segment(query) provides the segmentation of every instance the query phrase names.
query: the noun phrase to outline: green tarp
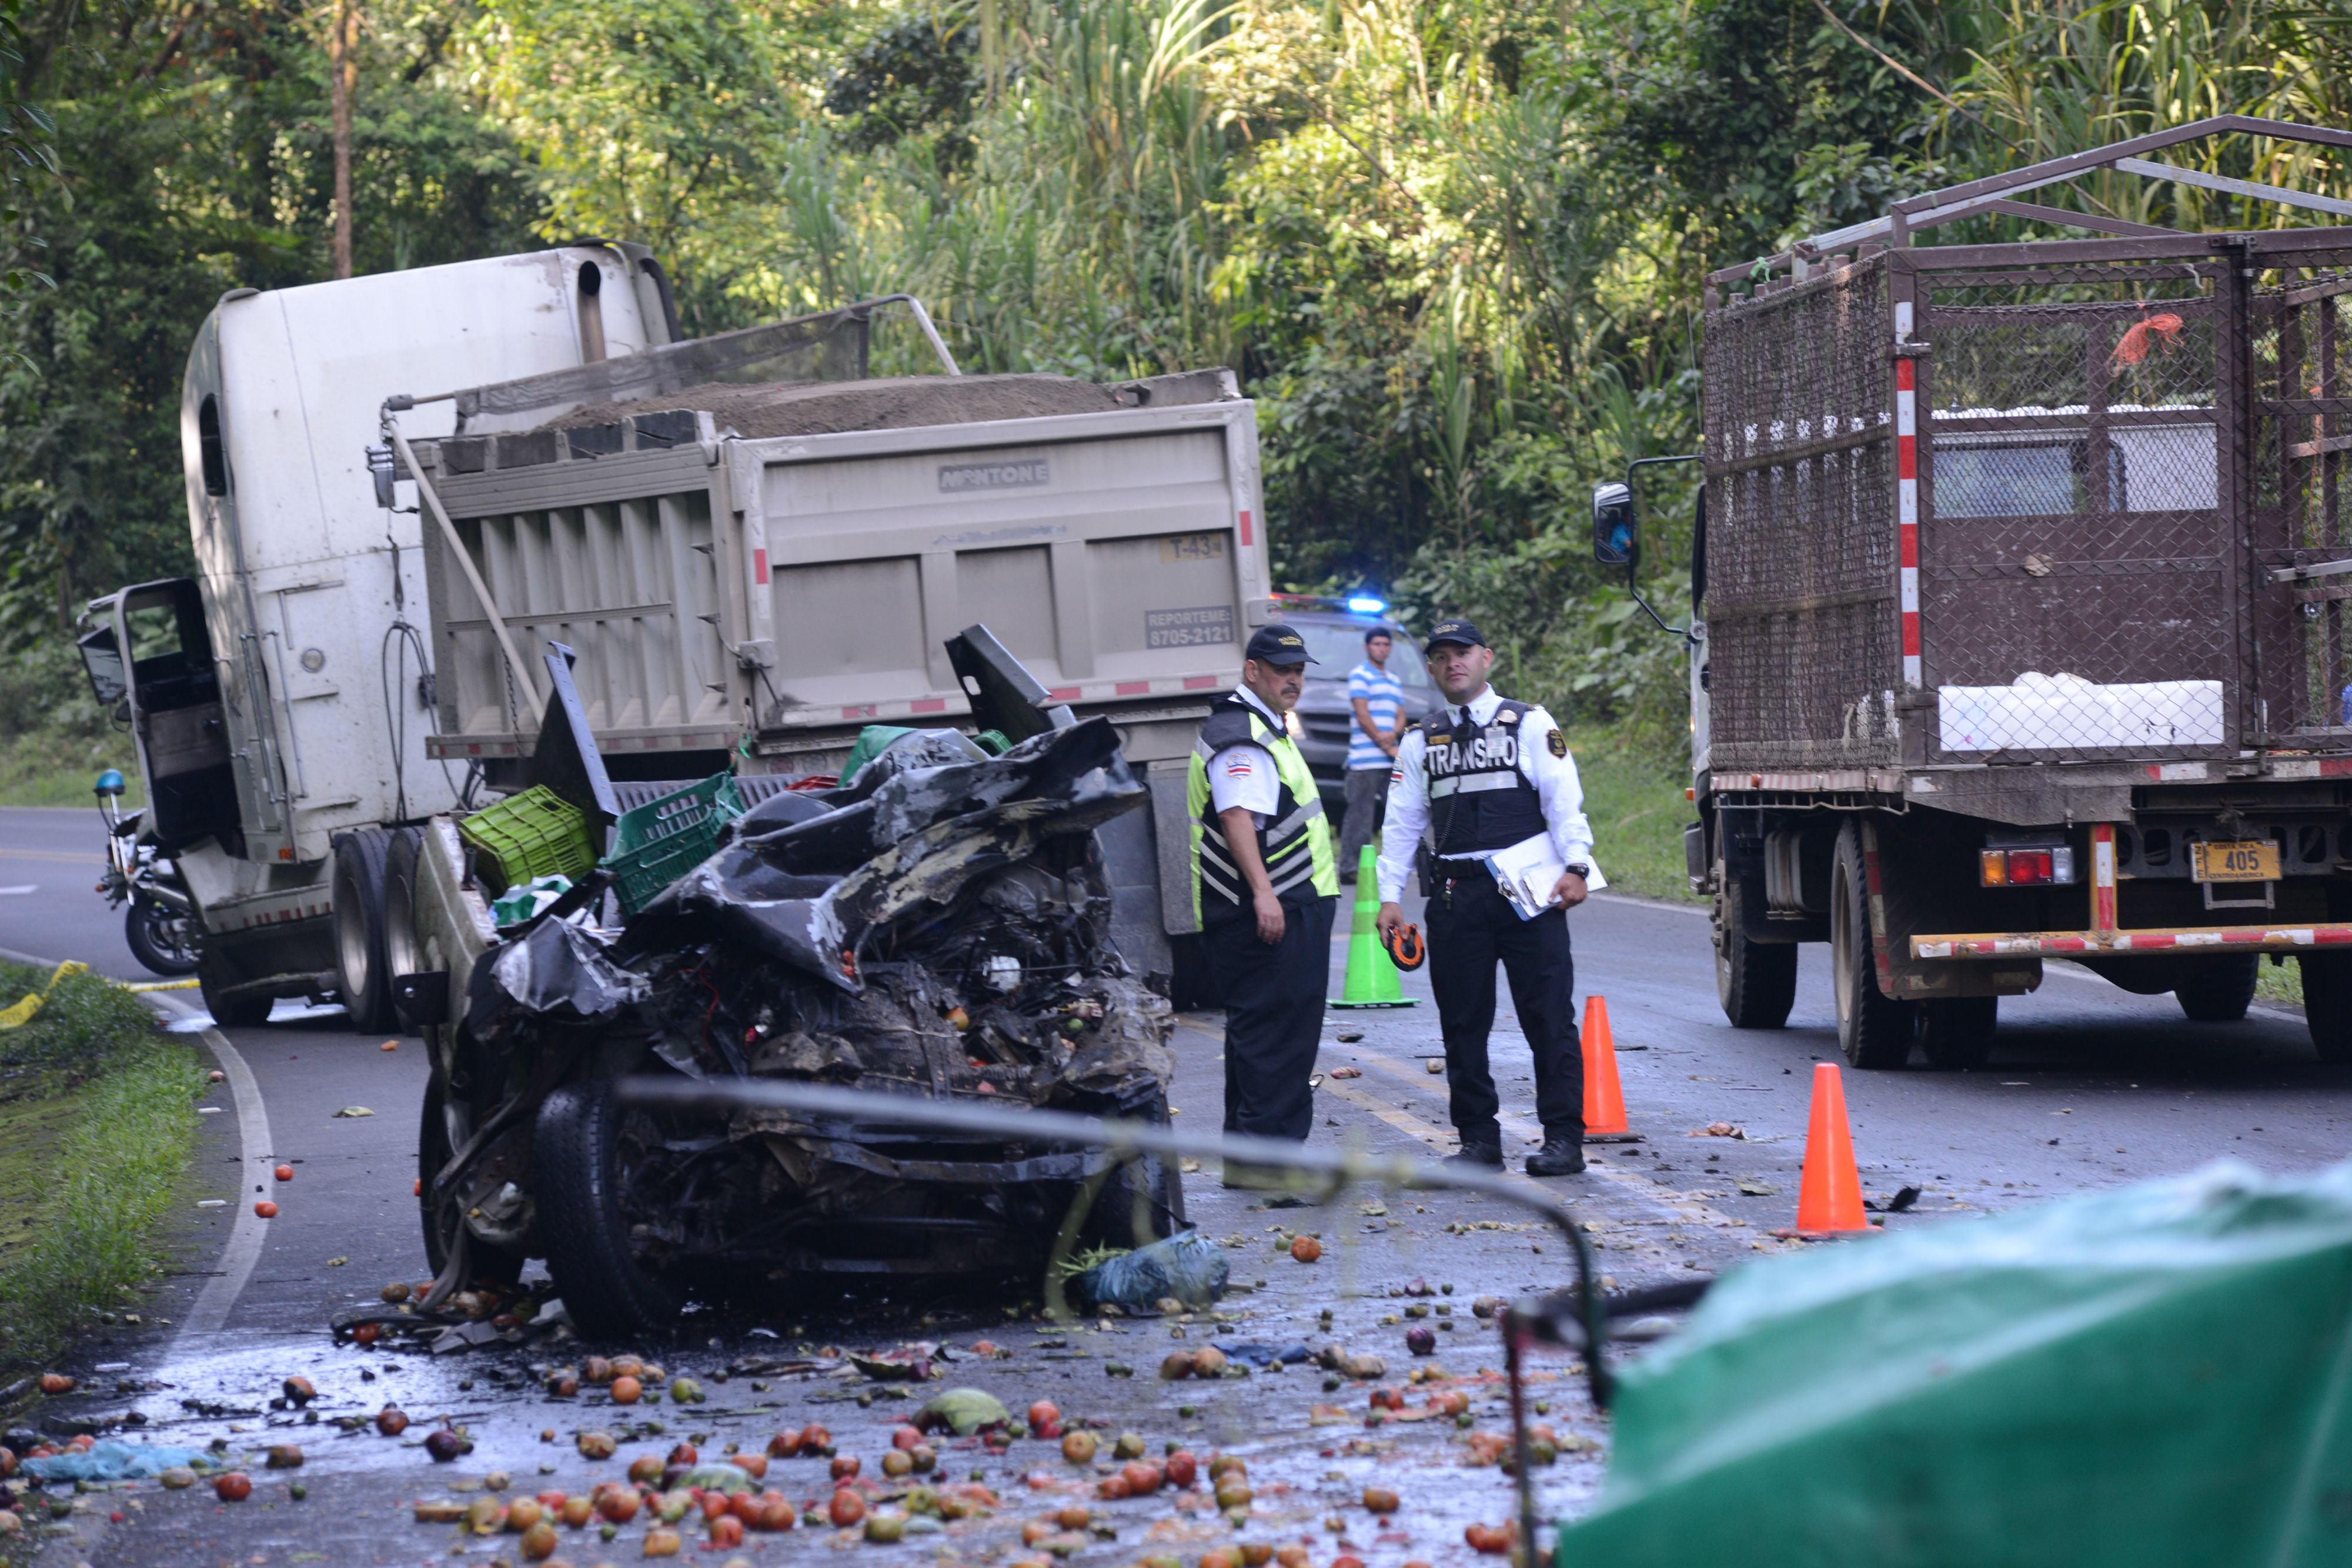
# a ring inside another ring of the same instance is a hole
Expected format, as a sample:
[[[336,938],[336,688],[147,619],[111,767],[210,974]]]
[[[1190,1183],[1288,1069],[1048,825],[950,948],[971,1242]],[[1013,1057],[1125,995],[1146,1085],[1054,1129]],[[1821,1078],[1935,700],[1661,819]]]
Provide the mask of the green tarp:
[[[2315,1568],[2352,1563],[2352,1166],[2302,1178],[2273,1178],[2235,1164],[1983,1221],[1959,1220],[1756,1265],[1727,1277],[1702,1302],[1685,1331],[1625,1370],[1610,1473],[1593,1515],[1562,1533],[1561,1567],[1711,1564],[2095,1568],[2180,1564]]]

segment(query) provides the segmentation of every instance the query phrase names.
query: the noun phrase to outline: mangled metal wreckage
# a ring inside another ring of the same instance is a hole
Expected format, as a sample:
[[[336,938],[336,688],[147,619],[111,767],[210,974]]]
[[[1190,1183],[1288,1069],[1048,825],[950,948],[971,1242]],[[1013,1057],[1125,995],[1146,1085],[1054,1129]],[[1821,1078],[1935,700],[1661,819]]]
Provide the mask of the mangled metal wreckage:
[[[1181,1227],[1183,1197],[1173,1163],[769,1111],[661,1112],[620,1104],[612,1085],[627,1073],[811,1080],[905,1095],[961,1097],[1166,1122],[1171,1015],[1165,1000],[1129,974],[1109,938],[1111,903],[1094,829],[1144,800],[1108,720],[1064,721],[991,757],[953,731],[922,732],[885,752],[841,789],[773,793],[732,822],[714,853],[615,929],[593,924],[588,887],[481,947],[467,975],[448,972],[449,1017],[428,1030],[436,1049],[421,1155],[425,1229],[439,1295],[474,1281],[511,1280],[530,1256],[542,1256],[575,1323],[590,1333],[625,1333],[673,1319],[691,1291],[773,1292],[814,1273],[1039,1275],[1055,1244],[1146,1241]],[[446,819],[427,832],[417,901],[420,952],[446,960],[470,944],[447,918],[460,903],[477,937],[492,927]]]

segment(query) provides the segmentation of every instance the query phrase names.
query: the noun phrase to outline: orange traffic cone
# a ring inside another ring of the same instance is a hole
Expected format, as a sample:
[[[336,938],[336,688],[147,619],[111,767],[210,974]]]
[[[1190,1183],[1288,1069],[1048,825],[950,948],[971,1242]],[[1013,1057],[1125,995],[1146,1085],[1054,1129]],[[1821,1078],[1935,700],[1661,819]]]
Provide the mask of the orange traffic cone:
[[[1641,1136],[1630,1132],[1605,1000],[1600,994],[1589,994],[1581,1030],[1584,1083],[1585,1141],[1634,1142]]]
[[[1835,1064],[1824,1062],[1816,1065],[1809,1130],[1795,1228],[1800,1234],[1824,1235],[1870,1230],[1864,1206],[1839,1071]]]

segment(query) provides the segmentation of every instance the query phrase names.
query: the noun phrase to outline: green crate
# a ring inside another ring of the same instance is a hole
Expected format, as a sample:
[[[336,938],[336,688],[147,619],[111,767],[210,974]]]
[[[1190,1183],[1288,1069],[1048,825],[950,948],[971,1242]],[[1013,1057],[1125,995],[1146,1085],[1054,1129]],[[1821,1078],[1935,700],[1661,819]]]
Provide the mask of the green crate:
[[[596,866],[596,856],[583,813],[547,787],[537,785],[460,819],[457,828],[461,839],[492,864],[501,891],[544,875],[560,874],[577,882]]]
[[[730,773],[722,773],[624,813],[615,823],[613,851],[602,863],[615,873],[615,889],[625,914],[632,915],[716,851],[721,829],[745,810]]]

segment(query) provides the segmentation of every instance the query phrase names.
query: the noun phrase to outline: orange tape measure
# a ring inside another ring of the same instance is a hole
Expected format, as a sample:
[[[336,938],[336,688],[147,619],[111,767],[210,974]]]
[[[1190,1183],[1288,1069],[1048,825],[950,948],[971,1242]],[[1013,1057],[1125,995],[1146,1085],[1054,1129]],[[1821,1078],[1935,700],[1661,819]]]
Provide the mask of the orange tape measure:
[[[1426,946],[1417,925],[1405,924],[1389,932],[1382,939],[1382,945],[1393,963],[1401,970],[1411,971],[1421,967],[1426,957]]]

